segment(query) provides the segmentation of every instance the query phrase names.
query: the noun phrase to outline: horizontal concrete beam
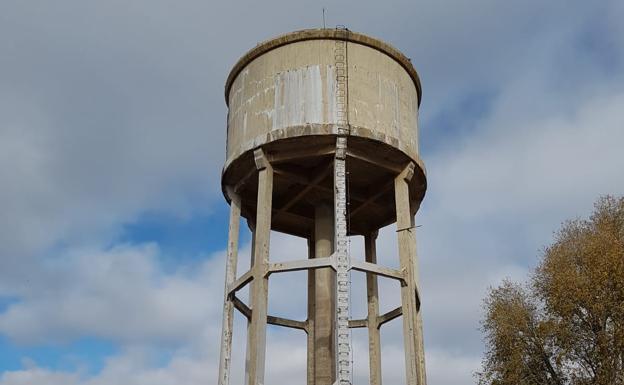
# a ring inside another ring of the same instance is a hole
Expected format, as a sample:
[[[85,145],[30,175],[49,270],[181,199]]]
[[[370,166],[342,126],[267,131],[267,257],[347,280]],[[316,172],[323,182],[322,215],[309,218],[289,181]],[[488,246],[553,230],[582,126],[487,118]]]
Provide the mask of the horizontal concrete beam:
[[[296,148],[298,149],[288,150],[284,149],[278,153],[271,153],[267,154],[267,157],[271,163],[276,164],[288,161],[295,159],[310,157],[320,157],[333,154],[335,151],[335,145],[326,145],[320,148],[316,147],[310,147],[306,149]]]
[[[366,328],[368,325],[368,320],[366,319],[357,319],[355,320],[349,320],[349,328]]]
[[[232,300],[231,300],[234,305],[234,307],[244,315],[248,320],[251,319],[251,309],[241,300],[235,296],[232,296]]]
[[[327,267],[332,267],[335,271],[335,259],[332,255],[330,257],[291,261],[271,263],[269,266],[269,273],[287,272],[305,270],[322,268]]]
[[[307,321],[301,321],[268,315],[267,318],[267,323],[275,325],[280,326],[303,330],[307,332],[308,326]],[[234,306],[238,311],[249,320],[251,318],[252,310],[241,300],[235,296],[232,296],[232,302]]]
[[[399,270],[385,267],[375,264],[367,262],[359,261],[352,261],[351,268],[353,270],[370,273],[389,278],[399,280],[402,286],[406,284],[405,279],[405,275],[403,270]]]
[[[382,167],[394,173],[398,174],[402,172],[405,167],[388,161],[385,161],[378,157],[372,157],[365,153],[361,151],[354,148],[347,148],[347,155],[373,165]]]
[[[245,286],[245,285],[253,280],[253,274],[252,270],[249,270],[240,277],[235,281],[228,287],[228,295],[231,295]]]
[[[382,326],[384,324],[391,321],[396,318],[397,318],[402,315],[402,307],[400,306],[386,313],[379,316],[377,320],[377,326],[378,328]]]
[[[270,324],[285,327],[303,330],[303,331],[308,332],[308,325],[307,321],[301,321],[283,318],[269,315],[267,318],[267,322]]]

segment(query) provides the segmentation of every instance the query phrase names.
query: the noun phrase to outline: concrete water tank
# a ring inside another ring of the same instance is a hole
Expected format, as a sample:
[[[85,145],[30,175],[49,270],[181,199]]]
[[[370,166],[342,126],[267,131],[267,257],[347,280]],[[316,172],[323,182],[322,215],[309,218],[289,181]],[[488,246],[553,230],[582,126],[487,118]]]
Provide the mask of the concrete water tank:
[[[222,175],[222,190],[231,207],[225,289],[219,384],[229,385],[233,311],[238,310],[249,320],[245,382],[250,385],[264,385],[267,324],[303,330],[307,335],[307,385],[352,384],[350,328],[368,328],[370,380],[371,385],[381,384],[380,326],[402,316],[406,367],[406,384],[424,385],[426,381],[415,237],[414,218],[426,191],[425,169],[418,152],[418,113],[421,97],[420,80],[409,59],[387,43],[343,28],[305,30],[286,34],[257,45],[235,64],[226,82],[225,97],[228,106],[226,159]],[[268,281],[271,275],[301,270],[308,271],[308,314],[305,320],[288,319],[268,313]],[[271,262],[269,244],[272,230],[308,239],[309,253],[293,261]],[[400,269],[378,266],[375,243],[378,229],[396,221]],[[352,319],[350,309],[350,275],[352,271],[366,273],[368,312],[366,319]],[[401,287],[401,307],[380,315],[377,282],[378,275],[395,280]],[[240,217],[246,218],[252,233],[252,262],[250,270],[241,274],[236,273]],[[352,259],[348,244],[348,235],[364,235],[365,260]],[[250,285],[250,303],[246,304],[235,294],[246,285]]]
[[[426,188],[424,166],[419,156],[418,145],[418,109],[421,98],[420,80],[409,59],[387,43],[358,33],[327,29],[317,29],[293,32],[259,44],[236,63],[226,82],[225,95],[228,108],[227,152],[222,184],[234,186],[243,181],[248,183],[240,189],[243,199],[243,217],[253,216],[246,203],[255,204],[255,183],[244,178],[255,169],[252,150],[262,146],[268,157],[278,160],[285,172],[277,174],[274,185],[275,207],[280,213],[273,221],[274,229],[296,235],[306,236],[310,231],[314,216],[312,207],[305,198],[282,210],[296,187],[313,181],[303,178],[314,174],[332,155],[338,129],[340,108],[336,85],[337,61],[334,53],[336,37],[346,35],[348,40],[345,64],[348,75],[346,103],[349,134],[348,153],[350,157],[348,164],[351,214],[349,233],[364,234],[395,221],[394,206],[390,182],[394,172],[399,171],[411,160],[416,164],[416,174],[410,183],[415,210],[422,199]],[[330,174],[325,179],[318,182],[313,194],[333,194]],[[284,176],[286,171],[300,176],[300,183]],[[357,208],[366,202],[366,210]],[[383,195],[380,189],[388,190]]]

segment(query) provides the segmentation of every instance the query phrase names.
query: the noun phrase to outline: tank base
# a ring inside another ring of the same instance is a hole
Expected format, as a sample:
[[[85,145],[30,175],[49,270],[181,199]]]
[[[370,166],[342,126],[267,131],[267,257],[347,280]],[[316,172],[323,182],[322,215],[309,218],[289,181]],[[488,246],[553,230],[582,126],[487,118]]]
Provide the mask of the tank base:
[[[273,166],[275,174],[273,196],[272,230],[307,238],[314,233],[315,203],[324,200],[333,200],[333,161],[335,154],[336,135],[309,135],[272,141],[261,147]],[[414,159],[396,148],[383,142],[358,136],[349,136],[347,150],[348,194],[348,235],[365,235],[396,221],[393,186],[395,177],[410,163],[415,163],[415,174],[409,183],[412,215],[417,211],[426,191],[426,180],[424,167],[418,159]],[[222,175],[222,183],[227,200],[226,187],[234,189],[241,198],[241,215],[250,221],[255,221],[257,186],[257,174],[252,150],[236,158],[227,166]]]

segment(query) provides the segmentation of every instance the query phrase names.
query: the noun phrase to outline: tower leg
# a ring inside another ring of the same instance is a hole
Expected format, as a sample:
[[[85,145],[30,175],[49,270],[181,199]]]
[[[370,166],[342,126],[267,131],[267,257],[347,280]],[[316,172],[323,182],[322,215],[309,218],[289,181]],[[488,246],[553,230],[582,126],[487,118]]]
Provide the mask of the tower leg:
[[[307,271],[308,277],[308,306],[307,311],[308,315],[307,322],[307,385],[315,385],[315,346],[314,342],[315,342],[315,293],[315,269],[311,269]],[[315,257],[315,243],[314,238],[312,235],[308,240],[308,258],[311,259]]]
[[[420,325],[420,317],[419,313],[420,307],[416,267],[417,263],[416,256],[416,247],[414,233],[414,218],[411,211],[410,204],[409,188],[408,183],[414,173],[414,164],[410,164],[400,175],[395,178],[395,192],[397,228],[400,264],[405,274],[406,285],[401,287],[401,293],[403,317],[403,326],[406,374],[407,385],[425,385],[424,362],[424,353],[422,349],[422,333]]]
[[[315,371],[315,385],[334,385],[336,369],[335,353],[335,331],[334,324],[336,308],[336,273],[330,268],[321,268],[314,271],[315,279],[314,300],[315,306],[314,329],[314,345],[315,355],[314,359]],[[315,258],[330,257],[333,251],[334,237],[334,221],[333,208],[330,204],[318,203],[315,208]]]
[[[380,331],[377,323],[379,314],[378,282],[377,275],[370,273],[366,273],[367,292],[368,316],[369,355],[370,377],[370,385],[381,385],[381,352]],[[366,262],[377,264],[376,249],[376,245],[377,231],[365,236],[365,258]]]
[[[251,316],[247,320],[247,338],[246,345],[245,368],[245,381],[247,381],[249,374],[251,359],[251,354],[252,350],[250,349],[251,343]],[[255,229],[255,223],[248,221],[248,226],[251,232],[251,245],[250,266],[250,270],[253,269],[254,264],[255,248],[255,237],[256,234]],[[254,298],[254,291],[250,288],[248,295],[249,297],[249,303],[253,304]]]
[[[231,357],[233,318],[234,305],[228,293],[228,287],[235,281],[237,268],[240,215],[240,197],[234,191],[228,190],[228,194],[231,200],[227,251],[225,282],[225,295],[223,313],[221,343],[219,373],[219,385],[229,385],[229,379]]]
[[[254,153],[258,170],[258,188],[253,261],[253,280],[251,284],[251,294],[252,312],[249,330],[247,351],[249,359],[247,378],[247,385],[264,385],[266,342],[267,311],[268,293],[268,277],[269,247],[271,223],[273,170],[261,149],[257,149]]]

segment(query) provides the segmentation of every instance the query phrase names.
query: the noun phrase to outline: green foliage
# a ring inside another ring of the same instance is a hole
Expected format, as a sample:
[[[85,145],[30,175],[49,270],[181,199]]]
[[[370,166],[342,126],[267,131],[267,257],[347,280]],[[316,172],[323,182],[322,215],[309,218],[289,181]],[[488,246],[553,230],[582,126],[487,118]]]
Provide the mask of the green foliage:
[[[589,220],[567,221],[556,235],[554,243],[545,250],[540,263],[527,284],[522,285],[505,280],[500,287],[491,289],[484,303],[485,316],[482,323],[487,348],[481,371],[475,375],[480,385],[568,384],[573,385],[624,385],[624,198],[607,197],[599,199]]]

